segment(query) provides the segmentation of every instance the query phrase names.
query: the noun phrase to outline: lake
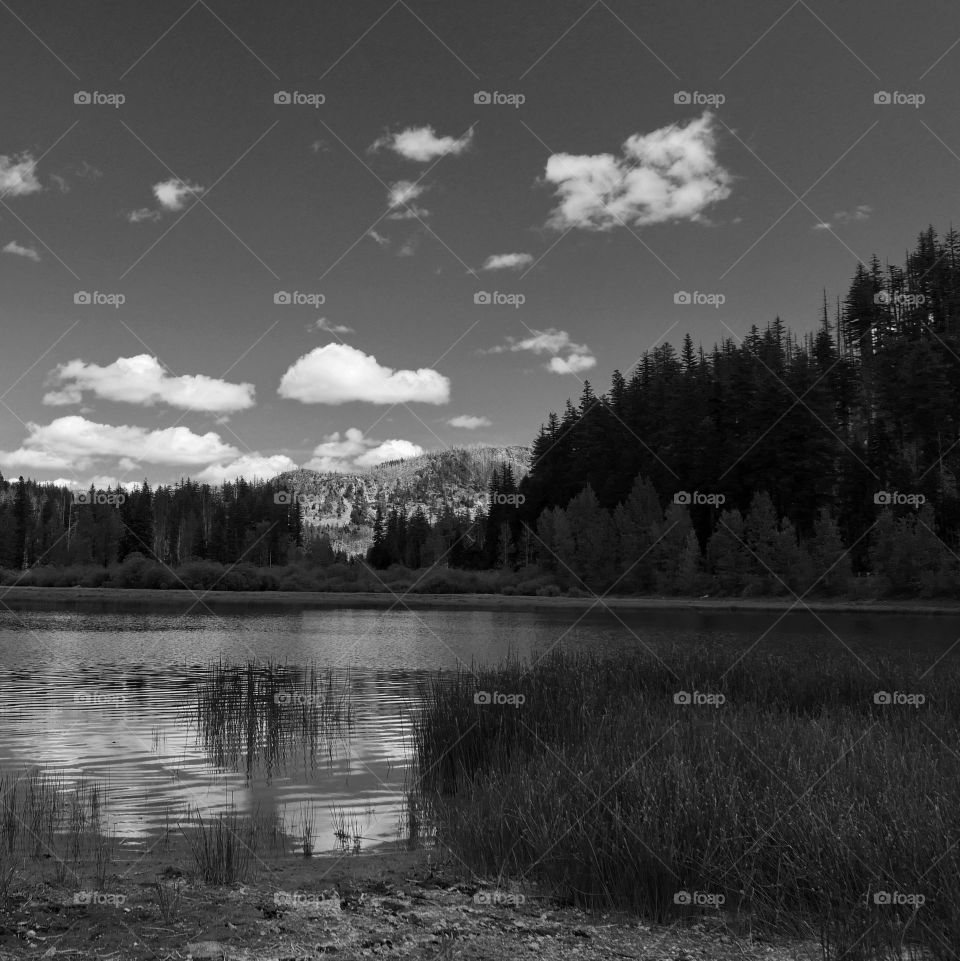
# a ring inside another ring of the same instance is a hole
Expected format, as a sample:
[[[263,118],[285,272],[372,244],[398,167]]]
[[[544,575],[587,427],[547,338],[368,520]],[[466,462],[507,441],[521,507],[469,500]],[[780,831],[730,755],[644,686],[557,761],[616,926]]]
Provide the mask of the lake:
[[[174,828],[189,807],[208,815],[232,806],[277,813],[287,832],[296,835],[308,819],[317,852],[338,849],[335,829],[348,825],[365,850],[396,838],[401,829],[405,778],[409,771],[409,731],[423,682],[435,673],[555,647],[613,653],[638,646],[664,652],[686,644],[723,644],[734,652],[752,647],[797,653],[833,650],[855,659],[864,651],[912,652],[932,666],[959,641],[960,617],[838,614],[828,615],[673,611],[623,614],[570,612],[392,611],[342,609],[219,614],[195,612],[82,613],[52,610],[0,612],[0,771],[13,772],[37,765],[62,775],[68,784],[80,778],[102,781],[106,790],[105,823],[132,848],[146,846],[166,825]],[[198,707],[225,678],[244,689],[248,661],[286,665],[298,677],[308,677],[311,668],[332,681],[336,696],[349,702],[351,717],[326,726],[309,740],[295,727],[270,734],[257,718],[238,731],[237,719],[226,718],[213,735]]]

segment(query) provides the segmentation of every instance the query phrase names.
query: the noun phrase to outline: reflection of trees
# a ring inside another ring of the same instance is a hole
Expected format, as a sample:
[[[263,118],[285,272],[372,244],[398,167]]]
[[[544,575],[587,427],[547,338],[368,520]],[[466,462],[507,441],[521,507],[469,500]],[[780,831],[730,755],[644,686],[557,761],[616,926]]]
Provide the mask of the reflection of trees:
[[[215,765],[246,773],[249,781],[260,769],[268,779],[287,770],[295,763],[303,764],[303,770],[313,770],[322,756],[333,759],[335,749],[349,733],[353,723],[349,681],[338,682],[331,671],[321,674],[314,666],[302,667],[250,661],[244,665],[218,664],[199,685],[197,693],[197,719],[199,738]]]

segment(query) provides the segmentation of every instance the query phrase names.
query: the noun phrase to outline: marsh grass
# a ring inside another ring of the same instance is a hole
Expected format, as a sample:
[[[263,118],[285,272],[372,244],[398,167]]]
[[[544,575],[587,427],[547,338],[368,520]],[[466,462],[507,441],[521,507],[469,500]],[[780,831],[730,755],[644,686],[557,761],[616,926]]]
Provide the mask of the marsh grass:
[[[0,775],[0,897],[5,897],[19,868],[28,860],[39,861],[52,860],[54,877],[58,884],[78,883],[83,873],[92,867],[94,879],[101,885],[114,858],[115,838],[105,830],[102,820],[103,788],[99,783],[82,780],[68,786],[62,776],[40,769]]]
[[[960,730],[957,668],[944,659],[933,672],[907,658],[847,658],[818,651],[789,657],[686,647],[658,655],[645,652],[613,659],[553,652],[527,669],[515,659],[496,667],[436,676],[425,689],[425,705],[413,726],[416,773],[407,804],[436,826],[438,840],[479,873],[535,882],[561,899],[587,907],[628,908],[655,919],[693,918],[718,908],[678,904],[684,893],[722,896],[725,916],[798,936],[818,933],[828,958],[858,959],[922,944],[938,958],[953,958],[960,939],[960,753],[954,752]],[[877,691],[925,693],[923,707],[874,703]],[[674,703],[678,691],[724,694],[721,707]],[[474,703],[476,691],[524,694],[523,706]],[[926,897],[921,908],[895,898]]]
[[[330,672],[323,673],[313,666],[303,668],[266,662],[250,661],[242,665],[216,664],[198,690],[196,709],[197,728],[204,748],[218,765],[252,775],[261,771],[269,777],[296,763],[311,771],[324,755],[331,760],[354,723],[348,680],[340,681]]]
[[[198,874],[204,883],[210,885],[224,885],[245,881],[253,875],[258,852],[264,833],[264,822],[258,814],[243,815],[233,809],[205,819],[197,808],[194,812],[187,812],[187,826],[180,826],[191,852]]]

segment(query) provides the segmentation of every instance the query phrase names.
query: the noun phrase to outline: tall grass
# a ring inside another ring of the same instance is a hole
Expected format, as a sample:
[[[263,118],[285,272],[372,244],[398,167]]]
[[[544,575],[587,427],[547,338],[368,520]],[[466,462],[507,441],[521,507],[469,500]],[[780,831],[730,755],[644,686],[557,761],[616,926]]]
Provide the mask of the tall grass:
[[[591,907],[626,907],[658,920],[702,912],[698,899],[780,932],[819,935],[829,958],[857,959],[906,943],[923,943],[939,958],[954,958],[960,939],[960,751],[960,701],[957,669],[943,664],[930,674],[909,659],[872,658],[868,671],[859,661],[818,652],[791,657],[749,653],[735,662],[731,650],[687,647],[658,656],[644,652],[612,659],[554,652],[527,669],[520,662],[436,677],[425,692],[425,707],[413,726],[417,776],[410,792],[419,810],[426,803],[439,840],[479,872],[535,881],[565,900]],[[923,707],[874,703],[879,691],[924,693]],[[522,706],[474,703],[477,691],[524,695]],[[725,696],[721,706],[675,703],[681,691]]]
[[[237,665],[220,663],[212,667],[198,690],[196,709],[197,726],[204,748],[218,765],[252,774],[262,768],[267,775],[278,773],[294,761],[312,770],[322,756],[332,757],[353,722],[349,683],[337,680],[331,672],[322,673],[314,666],[303,668],[266,662],[251,661]]]
[[[257,816],[243,815],[235,810],[224,812],[205,820],[198,809],[187,813],[187,827],[181,829],[193,856],[200,877],[207,885],[223,885],[246,881],[253,872],[261,839],[260,823]]]

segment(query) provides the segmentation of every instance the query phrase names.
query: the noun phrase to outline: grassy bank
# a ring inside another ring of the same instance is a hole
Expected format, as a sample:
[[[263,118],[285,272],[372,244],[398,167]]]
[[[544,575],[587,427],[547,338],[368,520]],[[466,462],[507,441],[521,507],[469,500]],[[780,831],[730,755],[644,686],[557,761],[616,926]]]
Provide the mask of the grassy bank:
[[[623,613],[651,611],[733,611],[773,613],[810,610],[820,613],[885,613],[889,614],[960,615],[960,601],[888,600],[797,600],[789,598],[744,598],[612,597],[530,596],[464,593],[431,594],[427,593],[342,591],[334,592],[295,591],[232,591],[10,586],[0,588],[0,606],[23,610],[66,609],[97,611],[152,610],[201,611],[263,609],[334,609],[507,611],[514,612],[611,610]]]
[[[595,908],[628,908],[656,920],[730,910],[769,930],[817,935],[830,958],[861,959],[906,943],[923,944],[938,958],[954,958],[960,932],[960,757],[953,749],[960,734],[957,668],[946,659],[932,671],[908,660],[874,660],[865,667],[839,657],[770,656],[704,647],[679,650],[663,659],[642,653],[610,660],[553,653],[527,670],[517,662],[435,679],[414,736],[419,774],[414,801],[437,826],[438,840],[473,869],[492,876],[538,882],[560,899]]]

